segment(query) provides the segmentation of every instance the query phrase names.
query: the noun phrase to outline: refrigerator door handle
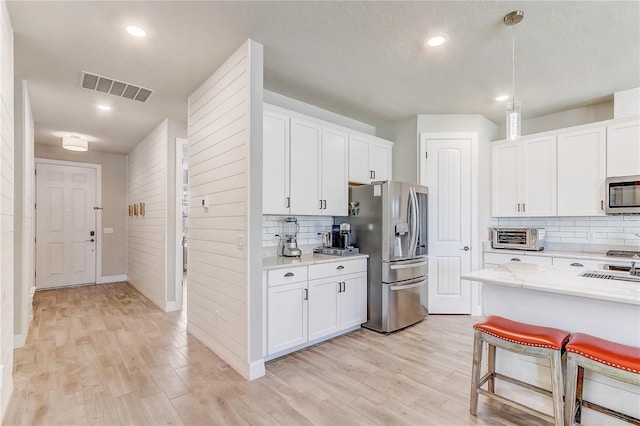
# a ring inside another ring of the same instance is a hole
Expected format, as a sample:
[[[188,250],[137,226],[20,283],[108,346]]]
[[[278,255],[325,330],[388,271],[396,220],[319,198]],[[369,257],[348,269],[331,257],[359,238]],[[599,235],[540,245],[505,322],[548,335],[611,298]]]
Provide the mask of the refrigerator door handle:
[[[416,252],[417,246],[418,237],[417,233],[418,229],[418,213],[417,198],[415,195],[415,190],[413,186],[409,187],[410,210],[410,218],[411,236],[409,246],[409,256],[414,257]]]
[[[393,285],[389,287],[390,290],[395,291],[403,290],[412,288],[419,287],[427,283],[429,281],[426,279],[419,282],[410,284],[402,285]]]
[[[389,268],[393,270],[402,269],[412,268],[420,266],[428,265],[428,261],[424,261],[422,262],[410,263],[406,264],[396,265],[391,265]]]

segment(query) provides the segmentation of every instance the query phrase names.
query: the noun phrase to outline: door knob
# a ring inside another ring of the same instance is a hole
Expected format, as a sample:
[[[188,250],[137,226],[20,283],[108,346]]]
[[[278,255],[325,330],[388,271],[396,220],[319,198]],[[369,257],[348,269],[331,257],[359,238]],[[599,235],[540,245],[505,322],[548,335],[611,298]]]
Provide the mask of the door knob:
[[[91,240],[85,240],[89,242],[93,242],[96,240],[94,239],[89,239]]]
[[[468,251],[471,249],[467,246],[465,246],[460,250]]]

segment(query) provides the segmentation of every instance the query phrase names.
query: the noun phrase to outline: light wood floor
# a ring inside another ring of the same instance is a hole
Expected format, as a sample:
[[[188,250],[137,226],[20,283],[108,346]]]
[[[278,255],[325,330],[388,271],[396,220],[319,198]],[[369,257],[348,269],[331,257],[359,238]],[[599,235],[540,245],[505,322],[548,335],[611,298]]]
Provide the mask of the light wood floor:
[[[127,283],[118,283],[37,292],[34,299],[34,318],[25,347],[14,352],[14,392],[3,424],[78,424],[151,425],[170,424],[203,425],[432,425],[537,425],[545,422],[508,407],[481,399],[478,417],[469,416],[468,407],[472,342],[471,325],[478,319],[465,316],[432,316],[418,325],[388,336],[364,329],[268,363],[266,376],[249,383],[186,331],[186,319],[183,313],[163,313]]]

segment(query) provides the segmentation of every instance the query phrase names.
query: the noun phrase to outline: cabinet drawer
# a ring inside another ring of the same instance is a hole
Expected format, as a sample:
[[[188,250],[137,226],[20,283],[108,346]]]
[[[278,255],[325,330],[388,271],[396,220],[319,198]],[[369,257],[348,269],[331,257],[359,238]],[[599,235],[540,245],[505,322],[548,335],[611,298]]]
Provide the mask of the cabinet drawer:
[[[307,281],[307,266],[300,266],[298,267],[294,267],[270,270],[268,272],[268,285],[269,287],[296,282]]]
[[[600,262],[592,260],[573,259],[567,258],[559,258],[553,257],[553,266],[559,265],[564,266],[572,266],[577,268],[600,269],[604,269],[604,262]]]
[[[359,259],[355,260],[341,261],[311,265],[309,267],[309,280],[353,273],[367,271],[367,259]]]
[[[499,265],[514,260],[528,263],[532,263],[540,265],[552,265],[553,262],[551,257],[531,256],[529,255],[511,254],[484,253],[484,260],[485,264],[494,264]]]

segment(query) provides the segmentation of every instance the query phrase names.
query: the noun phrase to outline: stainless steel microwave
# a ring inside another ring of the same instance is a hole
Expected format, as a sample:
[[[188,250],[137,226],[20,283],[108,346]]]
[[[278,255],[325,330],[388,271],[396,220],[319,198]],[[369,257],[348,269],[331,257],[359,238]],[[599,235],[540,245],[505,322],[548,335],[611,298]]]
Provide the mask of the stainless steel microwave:
[[[640,175],[631,175],[633,176],[612,177],[606,178],[606,207],[605,211],[607,215],[628,214],[640,214]]]
[[[493,228],[492,237],[492,248],[512,249],[523,250],[540,251],[544,249],[544,247],[546,232],[544,228],[529,228],[521,227],[515,228]]]

